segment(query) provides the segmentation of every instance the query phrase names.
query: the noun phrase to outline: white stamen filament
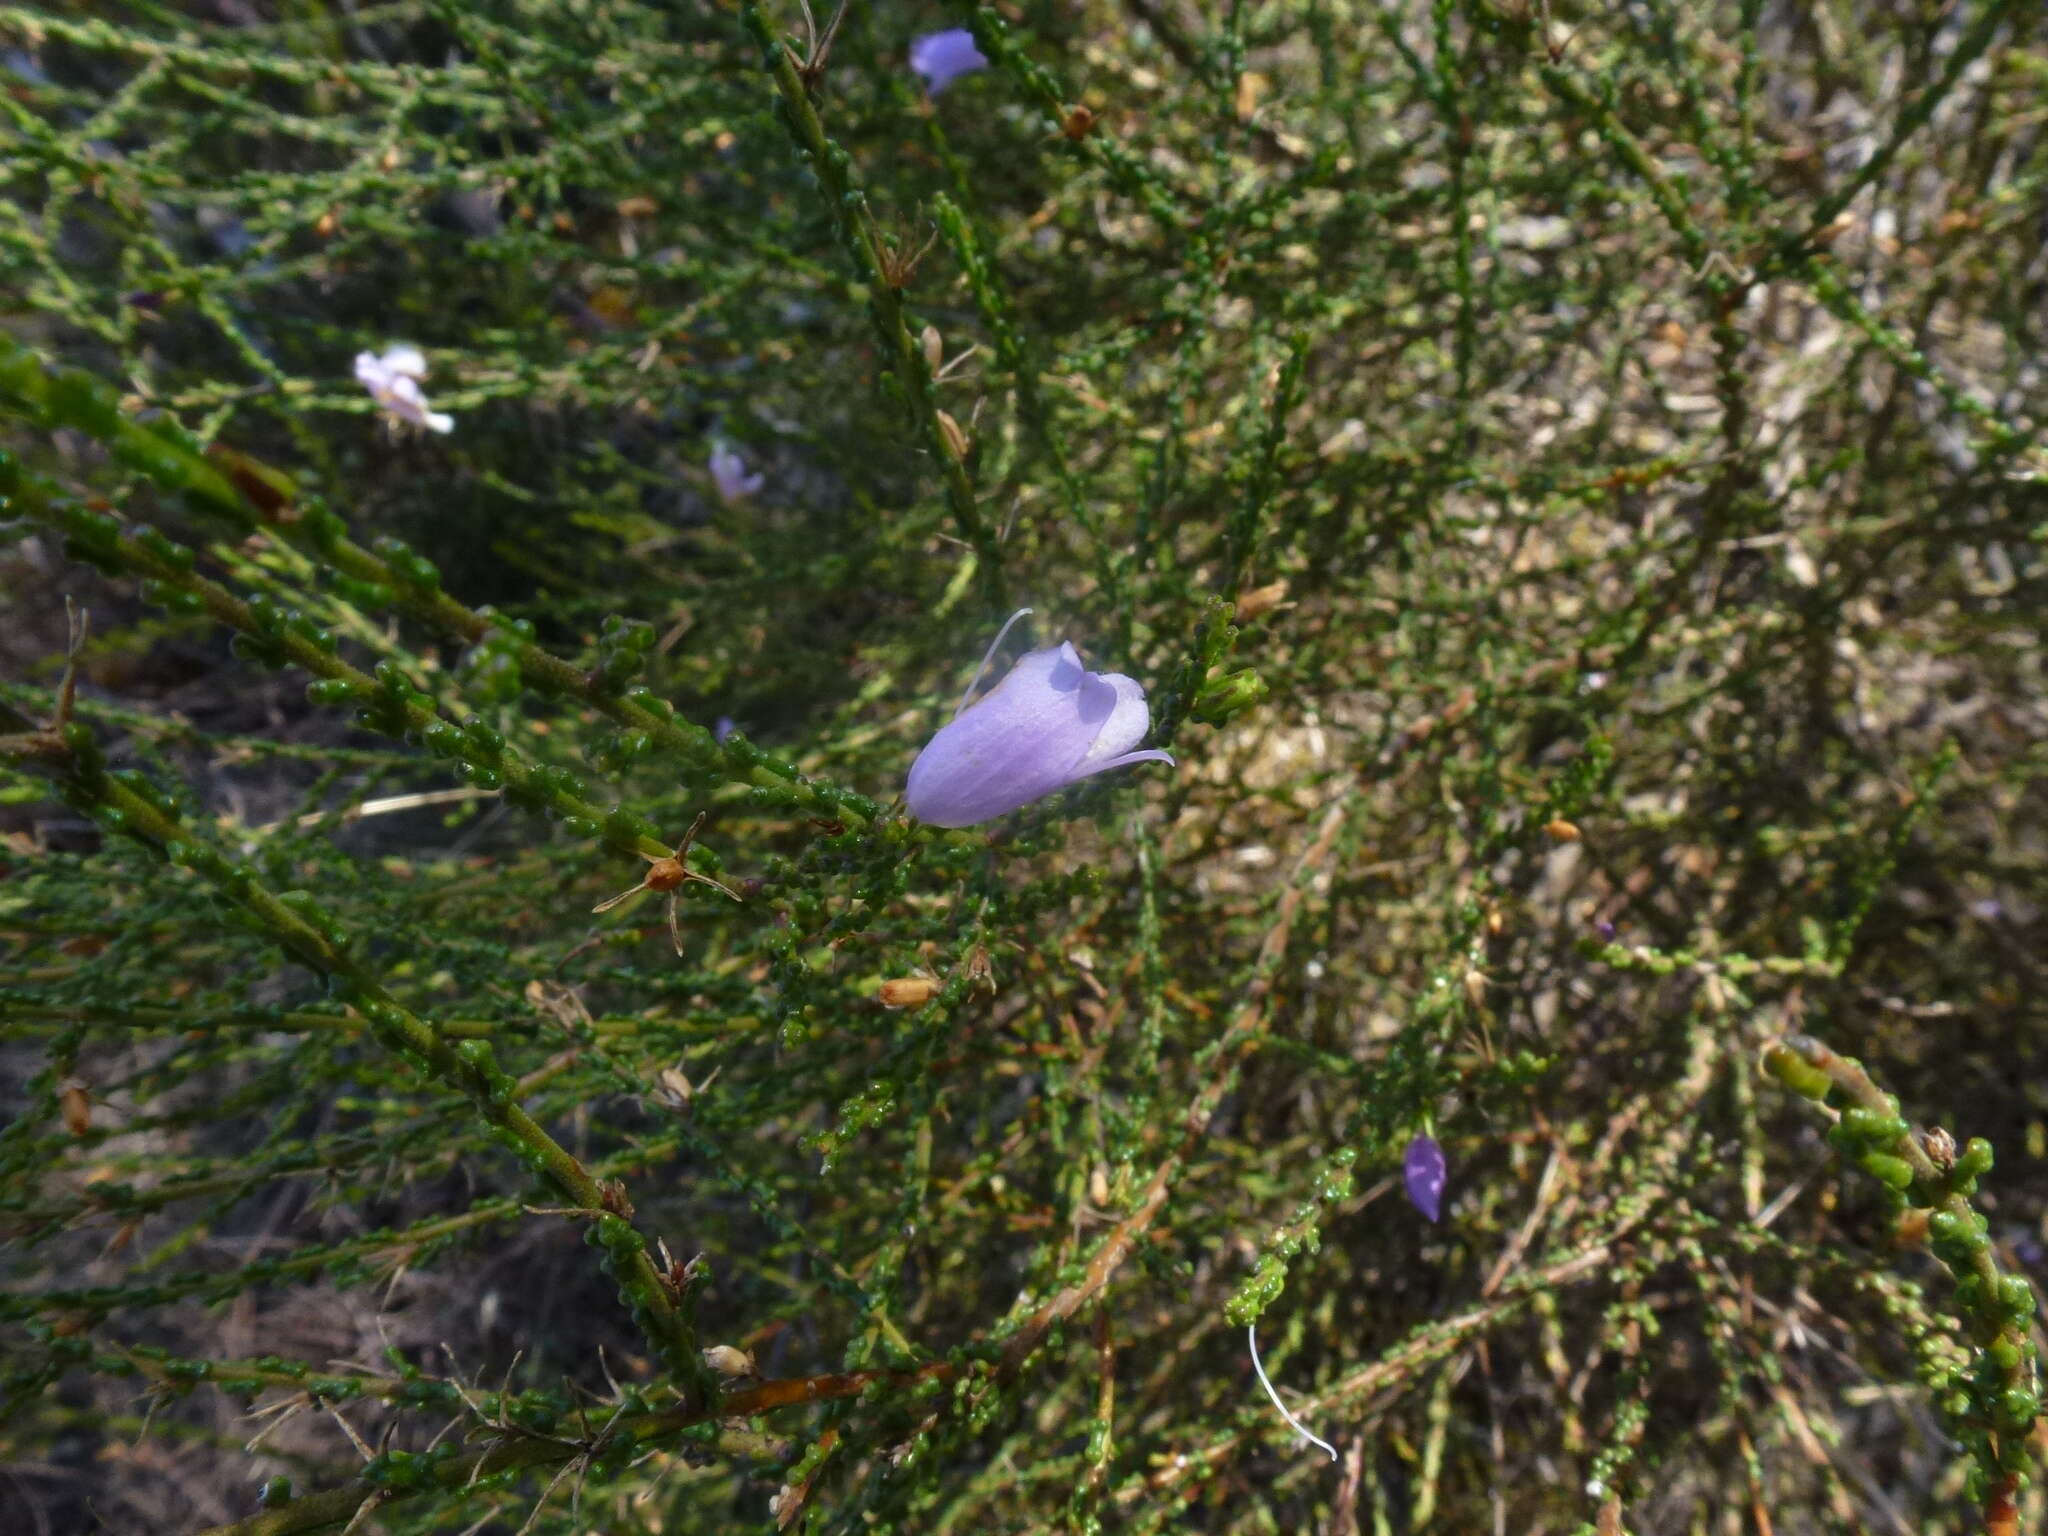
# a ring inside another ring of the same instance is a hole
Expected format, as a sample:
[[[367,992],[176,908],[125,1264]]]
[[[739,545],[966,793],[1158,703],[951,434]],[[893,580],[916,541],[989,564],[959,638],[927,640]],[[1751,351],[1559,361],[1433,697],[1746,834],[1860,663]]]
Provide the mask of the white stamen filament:
[[[1252,1361],[1259,1380],[1275,1408],[1292,1428],[1308,1441],[1327,1452],[1332,1461],[1339,1459],[1335,1448],[1306,1428],[1283,1404],[1263,1368],[1256,1343],[1255,1323],[1247,1326],[1247,1335]]]
[[[1020,619],[1031,614],[1033,610],[1027,607],[1018,610],[1009,617],[988,649],[962,697],[954,718],[965,711],[974,692],[1010,629]]]

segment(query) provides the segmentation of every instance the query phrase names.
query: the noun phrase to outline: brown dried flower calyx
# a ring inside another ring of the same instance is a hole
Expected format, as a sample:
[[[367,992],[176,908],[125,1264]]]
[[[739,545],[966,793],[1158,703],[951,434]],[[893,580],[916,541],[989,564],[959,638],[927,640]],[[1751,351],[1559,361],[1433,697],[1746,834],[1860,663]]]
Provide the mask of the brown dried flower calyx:
[[[729,887],[713,877],[690,868],[687,862],[688,851],[707,817],[700,811],[671,855],[659,857],[642,853],[650,867],[639,883],[593,907],[593,913],[605,913],[646,889],[666,896],[666,916],[673,945],[679,957],[684,953],[677,913],[677,893],[685,883],[694,882],[713,887],[738,902],[743,899]]]

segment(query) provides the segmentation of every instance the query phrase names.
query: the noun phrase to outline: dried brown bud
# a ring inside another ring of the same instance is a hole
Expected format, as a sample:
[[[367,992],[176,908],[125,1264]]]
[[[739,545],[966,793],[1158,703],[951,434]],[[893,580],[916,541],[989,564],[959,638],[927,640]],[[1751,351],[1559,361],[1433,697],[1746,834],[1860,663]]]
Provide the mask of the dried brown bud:
[[[645,195],[635,195],[620,200],[616,205],[616,212],[622,218],[647,217],[655,213],[660,205],[654,197]]]
[[[880,1001],[886,1006],[894,1008],[906,1008],[922,1006],[938,991],[938,983],[928,978],[912,976],[885,980],[879,990]]]
[[[1233,103],[1236,115],[1241,121],[1251,119],[1268,84],[1264,75],[1247,70],[1239,75],[1235,83]]]
[[[1071,141],[1078,142],[1087,137],[1098,120],[1098,114],[1086,105],[1078,103],[1068,108],[1062,122],[1061,132]]]
[[[1933,1127],[1922,1132],[1920,1138],[1922,1150],[1928,1158],[1939,1170],[1946,1172],[1954,1167],[1957,1154],[1955,1138],[1945,1128]]]
[[[1856,225],[1856,216],[1845,211],[1837,216],[1827,225],[1815,231],[1812,238],[1814,243],[1823,247],[1830,246]]]
[[[1559,843],[1567,843],[1579,841],[1581,836],[1580,830],[1574,823],[1562,818],[1555,818],[1546,823],[1544,830],[1553,841]]]
[[[952,416],[943,410],[939,410],[934,413],[949,452],[956,462],[964,462],[969,452],[970,440],[966,433]]]
[[[922,330],[919,340],[923,356],[929,369],[935,373],[941,368],[943,361],[943,339],[937,328],[928,323]]]
[[[59,1099],[62,1118],[67,1130],[74,1136],[83,1136],[91,1130],[90,1100],[85,1085],[75,1080],[66,1083],[61,1090]]]
[[[1282,579],[1240,594],[1235,604],[1234,621],[1243,623],[1260,616],[1274,608],[1287,597],[1288,583]]]
[[[1718,1015],[1728,1011],[1729,999],[1726,984],[1719,972],[1709,971],[1703,976],[1702,995],[1706,1008],[1710,1013]]]
[[[701,1353],[705,1364],[718,1375],[728,1378],[753,1377],[758,1373],[753,1357],[745,1351],[730,1345],[713,1345],[702,1349]]]

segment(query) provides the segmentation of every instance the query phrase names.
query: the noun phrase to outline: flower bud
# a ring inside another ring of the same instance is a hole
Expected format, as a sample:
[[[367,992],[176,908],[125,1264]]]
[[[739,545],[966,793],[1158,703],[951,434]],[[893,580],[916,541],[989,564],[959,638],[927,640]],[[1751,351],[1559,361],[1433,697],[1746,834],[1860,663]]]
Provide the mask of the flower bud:
[[[1422,1134],[1414,1137],[1407,1147],[1404,1158],[1404,1181],[1408,1198],[1418,1211],[1434,1223],[1440,1219],[1441,1199],[1447,1175],[1447,1165],[1441,1146],[1432,1136]]]

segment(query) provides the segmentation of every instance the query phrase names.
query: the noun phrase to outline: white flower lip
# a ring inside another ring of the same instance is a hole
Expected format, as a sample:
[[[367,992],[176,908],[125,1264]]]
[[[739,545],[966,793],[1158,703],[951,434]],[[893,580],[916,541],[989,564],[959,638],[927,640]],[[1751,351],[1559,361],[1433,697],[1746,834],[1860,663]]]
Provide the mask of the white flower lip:
[[[357,354],[354,365],[355,376],[384,410],[398,420],[439,433],[452,431],[453,416],[432,411],[420,383],[428,369],[421,349],[406,343],[389,347],[381,356],[367,351]]]
[[[911,766],[905,793],[910,814],[932,825],[954,828],[972,826],[1027,805],[1077,781],[1112,769],[1147,760],[1175,764],[1171,755],[1158,749],[1133,751],[1150,726],[1143,687],[1125,675],[1088,672],[1070,642],[1025,654],[996,687],[937,732]]]

